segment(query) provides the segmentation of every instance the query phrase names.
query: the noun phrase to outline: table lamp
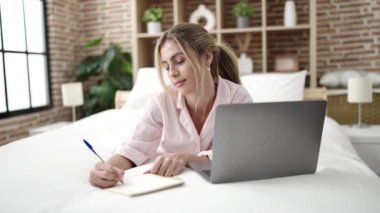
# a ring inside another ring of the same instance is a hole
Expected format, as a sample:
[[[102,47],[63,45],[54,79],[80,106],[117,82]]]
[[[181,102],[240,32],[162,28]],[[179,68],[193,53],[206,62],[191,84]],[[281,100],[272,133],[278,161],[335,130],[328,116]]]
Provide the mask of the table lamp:
[[[364,127],[367,125],[363,125],[361,119],[361,104],[364,103],[368,103],[372,102],[373,89],[372,88],[372,82],[370,79],[363,77],[356,77],[354,78],[350,78],[348,81],[348,102],[351,103],[358,103],[358,122],[357,127]]]
[[[70,107],[72,107],[72,120],[75,121],[76,121],[76,113],[75,109],[77,105],[78,106],[83,105],[83,92],[82,83],[80,82],[74,82],[70,83],[66,83],[61,85],[62,92],[63,106]]]

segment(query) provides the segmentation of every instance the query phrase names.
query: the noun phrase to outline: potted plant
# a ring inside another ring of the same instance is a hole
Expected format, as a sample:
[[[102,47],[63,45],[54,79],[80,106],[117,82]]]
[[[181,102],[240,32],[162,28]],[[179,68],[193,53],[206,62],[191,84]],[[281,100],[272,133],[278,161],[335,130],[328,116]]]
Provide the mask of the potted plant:
[[[249,5],[249,3],[244,1],[240,1],[233,6],[233,12],[236,18],[237,22],[236,21],[237,28],[240,28],[249,27],[249,22],[250,22],[249,18],[253,15],[253,9],[251,5]]]
[[[126,52],[122,52],[122,48],[116,44],[112,44],[107,48],[105,49],[103,54],[99,55],[91,56],[86,57],[76,68],[74,72],[76,79],[87,84],[84,91],[84,103],[82,107],[82,112],[84,116],[86,116],[108,109],[114,108],[114,102],[115,92],[118,90],[129,90],[133,87],[132,68],[132,64],[131,55]],[[102,42],[102,38],[98,38],[88,42],[78,50],[82,50],[90,48],[98,45]]]
[[[149,8],[144,12],[143,17],[143,21],[147,23],[147,33],[152,34],[161,32],[161,22],[163,19],[163,10],[160,8]]]

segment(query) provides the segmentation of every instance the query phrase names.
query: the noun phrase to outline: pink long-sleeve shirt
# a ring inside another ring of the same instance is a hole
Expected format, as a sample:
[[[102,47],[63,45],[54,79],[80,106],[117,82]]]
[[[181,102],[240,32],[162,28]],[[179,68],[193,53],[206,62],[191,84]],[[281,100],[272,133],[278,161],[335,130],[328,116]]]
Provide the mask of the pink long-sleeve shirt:
[[[216,96],[213,106],[199,134],[196,129],[191,118],[185,103],[184,97],[179,92],[173,88],[177,98],[176,100],[170,95],[163,91],[152,97],[146,107],[145,112],[127,141],[118,149],[116,153],[123,156],[132,161],[137,165],[140,165],[156,154],[157,148],[161,145],[162,150],[167,153],[172,153],[179,152],[202,156],[207,156],[212,160],[212,144],[214,136],[215,117],[216,107],[221,104],[250,103],[252,100],[248,92],[244,87],[219,77]]]

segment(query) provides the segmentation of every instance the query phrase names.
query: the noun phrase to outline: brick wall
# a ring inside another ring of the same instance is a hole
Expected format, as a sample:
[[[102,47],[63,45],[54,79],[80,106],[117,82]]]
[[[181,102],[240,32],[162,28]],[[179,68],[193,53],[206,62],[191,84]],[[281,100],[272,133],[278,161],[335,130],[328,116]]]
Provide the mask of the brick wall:
[[[380,44],[380,1],[376,0],[318,0],[318,71],[323,72],[339,69],[354,69],[372,71],[380,71],[380,54],[379,50]]]
[[[67,108],[62,107],[61,93],[60,88],[62,83],[73,81],[75,78],[73,71],[76,66],[85,55],[99,53],[107,45],[112,42],[121,44],[123,48],[127,51],[131,49],[130,36],[131,36],[130,5],[130,0],[47,0],[48,27],[48,31],[50,51],[51,78],[52,108],[44,111],[0,120],[0,145],[22,138],[27,136],[29,128],[59,121],[71,120],[71,110]],[[103,46],[93,50],[83,53],[76,52],[75,49],[84,43],[84,42],[103,35],[104,39]]]
[[[73,69],[85,55],[100,53],[110,43],[117,43],[122,45],[123,49],[127,51],[131,51],[131,21],[130,0],[47,0],[47,6],[49,33],[49,39],[51,63],[51,82],[53,102],[53,108],[42,112],[0,120],[0,145],[27,136],[27,130],[31,127],[62,120],[71,120],[70,110],[62,107],[60,91],[60,84],[74,80]],[[380,71],[380,0],[318,0],[318,26],[317,30],[318,36],[318,72],[325,72],[331,70],[349,68],[373,71]],[[103,46],[80,54],[76,53],[74,49],[85,42],[100,36],[104,37]],[[281,14],[282,0],[273,0],[270,4],[269,16],[274,16],[273,20],[279,20],[277,16]],[[300,21],[304,21],[305,15],[303,6],[298,6],[297,11],[301,14]],[[270,46],[268,54],[275,54],[277,50],[285,47]],[[288,39],[291,35],[286,35],[278,38],[274,35],[269,35],[271,39]],[[304,42],[308,35],[300,36],[300,42]],[[253,41],[252,47],[260,46]],[[307,0],[300,0],[295,3],[303,2]],[[301,63],[304,63],[302,58]]]
[[[86,52],[86,55],[91,54],[98,54],[112,43],[118,44],[125,50],[131,52],[131,21],[130,0],[79,0],[81,13],[80,17],[81,27],[81,32],[84,39],[82,43],[98,37],[103,37],[102,45],[97,48],[92,49]]]

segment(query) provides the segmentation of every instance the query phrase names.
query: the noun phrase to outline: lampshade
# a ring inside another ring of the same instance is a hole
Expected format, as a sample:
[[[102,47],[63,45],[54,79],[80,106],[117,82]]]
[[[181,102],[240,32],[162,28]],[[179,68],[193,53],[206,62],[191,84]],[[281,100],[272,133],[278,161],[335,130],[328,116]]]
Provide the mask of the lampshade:
[[[62,93],[63,105],[72,107],[73,106],[79,106],[83,104],[83,94],[82,83],[80,82],[75,82],[71,83],[66,83],[61,85]]]
[[[368,103],[372,102],[373,89],[372,88],[372,82],[370,79],[362,77],[358,77],[354,78],[350,78],[348,81],[348,102],[353,103]]]

